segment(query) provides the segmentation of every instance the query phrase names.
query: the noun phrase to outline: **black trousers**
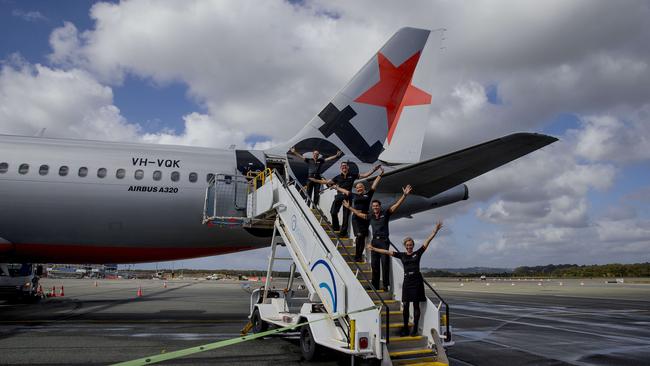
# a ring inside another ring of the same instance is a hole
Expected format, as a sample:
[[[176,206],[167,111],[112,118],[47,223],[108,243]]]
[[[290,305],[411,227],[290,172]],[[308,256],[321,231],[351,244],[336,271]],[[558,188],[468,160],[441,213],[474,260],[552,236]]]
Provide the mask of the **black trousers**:
[[[381,275],[383,285],[381,288],[388,291],[390,284],[390,256],[373,251],[371,254],[372,284],[375,289],[379,289],[380,273]],[[377,248],[388,250],[390,245],[388,238],[373,238],[372,245]]]
[[[355,254],[355,261],[360,262],[362,261],[362,257],[365,246],[366,239],[368,235],[369,231],[369,222],[356,216],[352,217],[352,224],[354,232],[356,249]]]
[[[413,304],[414,312],[414,328],[417,333],[417,331],[420,317],[421,313],[420,307],[420,303],[416,301],[417,302],[403,302],[403,321],[404,327],[408,327],[409,320],[410,314],[410,304],[412,303]]]
[[[332,225],[334,230],[340,230],[340,236],[344,237],[348,237],[348,225],[350,218],[350,210],[344,207],[343,208],[343,214],[342,223],[343,224],[339,225],[338,213],[342,206],[343,202],[346,198],[346,197],[342,195],[336,195],[331,207],[330,211],[332,219]]]
[[[321,184],[308,180],[306,188],[307,192],[307,200],[311,199],[312,201],[312,207],[316,208],[318,206],[320,195]],[[320,176],[315,178],[320,179]]]

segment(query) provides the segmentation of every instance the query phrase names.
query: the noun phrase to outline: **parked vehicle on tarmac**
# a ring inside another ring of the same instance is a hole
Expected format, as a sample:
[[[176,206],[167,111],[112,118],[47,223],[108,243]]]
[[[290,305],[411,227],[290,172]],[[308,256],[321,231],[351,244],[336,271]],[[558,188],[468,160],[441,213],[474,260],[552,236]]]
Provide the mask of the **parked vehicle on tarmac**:
[[[29,263],[0,263],[0,299],[9,300],[15,300],[37,298],[40,278],[44,274],[43,266]]]

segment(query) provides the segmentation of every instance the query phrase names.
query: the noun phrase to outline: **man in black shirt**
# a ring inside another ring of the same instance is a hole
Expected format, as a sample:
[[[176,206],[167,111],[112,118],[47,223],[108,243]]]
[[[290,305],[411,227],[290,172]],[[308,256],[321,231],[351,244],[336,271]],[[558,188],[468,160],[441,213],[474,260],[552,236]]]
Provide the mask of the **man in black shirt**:
[[[379,167],[380,173],[374,180],[370,190],[366,191],[365,184],[361,182],[356,183],[355,188],[356,192],[351,192],[336,185],[333,188],[347,197],[347,200],[352,202],[352,207],[364,213],[368,213],[372,198],[384,172],[383,168]],[[368,234],[369,222],[367,219],[363,219],[357,216],[352,217],[352,222],[355,238],[355,262],[362,262],[362,256]],[[344,207],[344,212],[349,210]]]
[[[403,194],[396,202],[387,209],[382,209],[381,202],[377,200],[373,200],[371,204],[372,212],[368,214],[363,213],[351,207],[348,201],[344,201],[344,206],[350,209],[353,214],[363,219],[369,219],[370,225],[373,231],[371,246],[381,249],[388,250],[390,246],[389,234],[389,224],[390,216],[398,209],[405,199],[412,192],[412,187],[408,185],[402,189]],[[383,286],[383,290],[388,291],[390,282],[389,273],[390,275],[390,259],[388,255],[374,251],[371,253],[372,284],[375,289],[379,288],[380,270],[380,266]]]
[[[374,167],[366,173],[358,174],[349,172],[349,166],[347,162],[341,162],[340,167],[341,173],[330,180],[322,180],[310,179],[319,184],[335,185],[344,190],[350,192],[352,189],[355,181],[360,178],[367,178],[380,168],[380,164]],[[344,207],[343,212],[342,224],[339,225],[338,213],[341,208],[344,199],[346,199],[346,195],[342,193],[338,193],[333,201],[330,212],[332,220],[332,226],[335,231],[340,231],[339,234],[342,237],[348,237],[348,227],[350,211]]]
[[[311,198],[313,209],[318,206],[320,190],[320,184],[315,181],[322,179],[321,175],[322,165],[327,161],[333,160],[343,154],[339,149],[336,154],[326,158],[321,157],[318,149],[313,149],[312,158],[306,158],[301,154],[296,151],[295,147],[292,147],[290,151],[291,153],[305,162],[308,166],[308,180],[306,188],[308,203]]]

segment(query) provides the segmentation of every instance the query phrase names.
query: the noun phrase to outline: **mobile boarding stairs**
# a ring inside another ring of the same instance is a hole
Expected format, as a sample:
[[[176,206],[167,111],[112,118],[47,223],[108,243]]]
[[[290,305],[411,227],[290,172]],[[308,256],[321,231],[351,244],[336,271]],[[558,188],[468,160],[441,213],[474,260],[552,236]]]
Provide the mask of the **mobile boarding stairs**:
[[[401,291],[403,276],[402,262],[393,258],[391,276],[392,285],[390,293],[375,289],[370,282],[371,270],[368,262],[354,262],[354,242],[350,238],[339,238],[330,225],[328,217],[319,209],[311,209],[301,194],[302,187],[296,182],[288,182],[275,171],[266,170],[256,175],[242,176],[216,175],[207,189],[203,221],[206,225],[272,229],[271,250],[264,287],[252,292],[250,315],[253,332],[262,332],[270,326],[283,327],[309,322],[299,328],[301,349],[306,360],[312,359],[324,348],[364,358],[381,360],[382,364],[448,365],[445,348],[453,344],[449,322],[449,306],[429,284],[425,283],[438,299],[435,303],[429,299],[421,307],[421,317],[417,336],[398,337],[402,326]],[[291,260],[290,277],[286,289],[278,291],[270,287],[274,263],[280,260]],[[305,297],[295,297],[294,278],[297,269],[309,295]],[[280,258],[276,256],[277,245],[285,245],[291,258]],[[321,196],[322,205],[327,205],[334,197],[333,191],[325,191]]]

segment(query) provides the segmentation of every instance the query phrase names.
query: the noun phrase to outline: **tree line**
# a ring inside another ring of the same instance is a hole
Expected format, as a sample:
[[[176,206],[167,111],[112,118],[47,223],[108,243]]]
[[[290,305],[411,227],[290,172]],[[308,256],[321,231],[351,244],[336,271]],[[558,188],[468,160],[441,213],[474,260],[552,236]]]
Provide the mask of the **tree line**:
[[[566,264],[555,265],[551,264],[543,266],[523,266],[515,268],[512,275],[516,277],[530,277],[534,276],[541,277],[650,277],[650,263],[623,264],[616,263],[601,265],[588,265]]]

